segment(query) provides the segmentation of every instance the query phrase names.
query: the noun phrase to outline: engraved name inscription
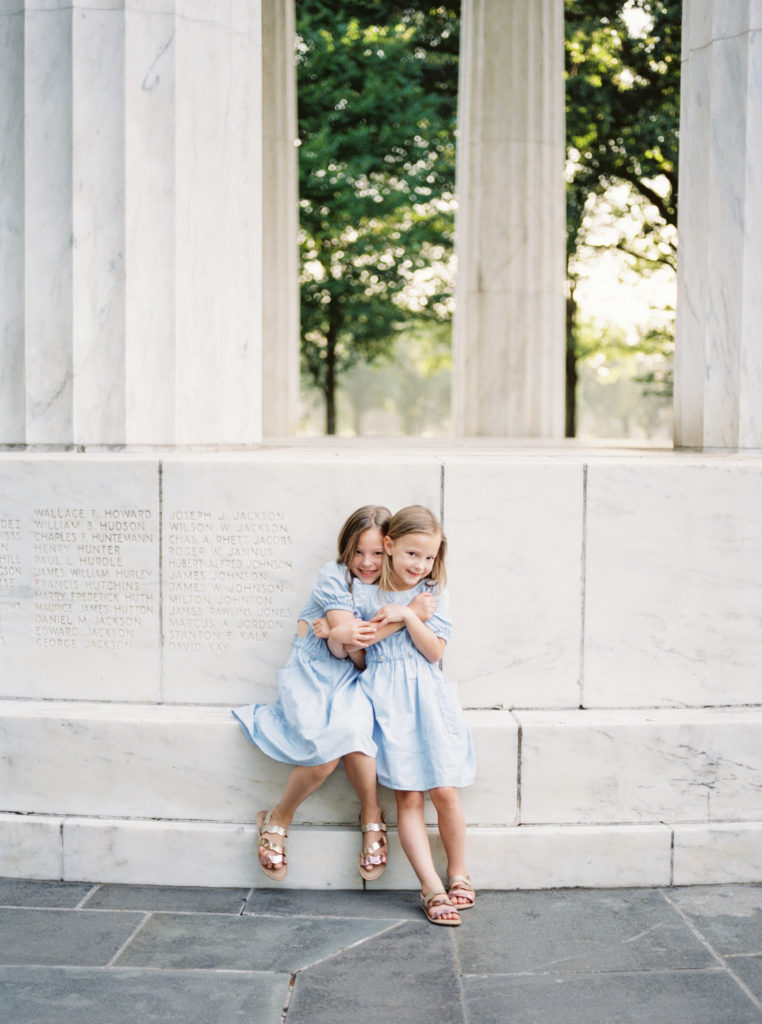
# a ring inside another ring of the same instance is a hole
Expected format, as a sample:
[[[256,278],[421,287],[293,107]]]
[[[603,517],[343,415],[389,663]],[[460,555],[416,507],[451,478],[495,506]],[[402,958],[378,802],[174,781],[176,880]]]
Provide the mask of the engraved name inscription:
[[[0,644],[5,644],[9,633],[31,609],[32,642],[34,647],[78,650],[131,651],[155,613],[157,577],[150,554],[146,557],[145,550],[158,540],[157,527],[152,510],[126,507],[85,508],[74,505],[57,507],[34,507],[30,523],[0,515]],[[22,635],[28,636],[31,628],[27,624]]]
[[[165,572],[167,600],[165,611],[165,644],[170,651],[225,653],[232,643],[261,644],[273,634],[288,629],[295,617],[286,582],[292,572],[292,537],[283,512],[258,510],[214,511],[194,509],[175,509],[168,514],[166,522],[166,557]]]

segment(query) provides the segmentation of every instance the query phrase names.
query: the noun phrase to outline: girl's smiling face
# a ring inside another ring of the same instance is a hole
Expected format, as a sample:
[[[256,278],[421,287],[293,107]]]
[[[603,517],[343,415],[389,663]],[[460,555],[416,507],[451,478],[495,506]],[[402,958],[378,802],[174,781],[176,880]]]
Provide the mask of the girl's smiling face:
[[[370,527],[361,533],[358,539],[357,546],[348,567],[352,576],[357,577],[361,582],[371,584],[377,582],[380,575],[383,562],[384,542],[383,535],[378,527]]]
[[[409,590],[431,573],[441,542],[441,536],[424,533],[408,533],[392,541],[388,536],[384,540],[384,547],[391,560],[391,579],[395,590]]]

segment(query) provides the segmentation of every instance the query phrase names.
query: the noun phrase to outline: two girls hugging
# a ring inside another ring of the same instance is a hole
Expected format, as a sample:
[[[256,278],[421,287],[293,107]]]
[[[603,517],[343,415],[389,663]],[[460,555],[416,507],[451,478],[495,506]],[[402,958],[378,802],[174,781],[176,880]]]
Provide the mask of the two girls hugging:
[[[364,506],[350,515],[339,533],[337,560],[324,565],[299,617],[293,652],[278,676],[278,701],[269,705],[256,704],[233,710],[248,739],[268,756],[294,766],[278,804],[257,814],[259,864],[271,880],[282,881],[289,870],[284,840],[298,806],[323,783],[343,758],[346,773],[359,798],[363,846],[357,862],[365,881],[377,879],[386,867],[388,852],[385,820],[378,802],[377,781],[396,792],[398,838],[421,885],[421,906],[431,924],[459,926],[460,912],[474,905],[475,893],[465,867],[465,820],[457,790],[472,783],[475,775],[474,745],[454,687],[438,667],[452,628],[444,598],[446,538],[436,517],[425,506],[411,505],[393,515],[383,506]],[[438,829],[447,859],[447,888],[436,871],[424,821],[424,794],[428,791],[437,813]]]

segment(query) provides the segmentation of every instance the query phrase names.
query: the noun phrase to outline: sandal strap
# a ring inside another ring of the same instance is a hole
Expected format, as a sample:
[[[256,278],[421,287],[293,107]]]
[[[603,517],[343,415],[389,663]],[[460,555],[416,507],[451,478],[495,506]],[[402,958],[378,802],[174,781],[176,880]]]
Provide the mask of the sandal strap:
[[[373,866],[378,866],[387,862],[387,848],[385,843],[375,842],[369,846],[362,849],[360,856],[361,860],[365,861],[364,867]]]
[[[386,843],[377,841],[363,848],[361,852],[361,856],[365,857],[369,857],[380,851],[386,851]]]
[[[279,867],[287,863],[287,859],[284,853],[276,853],[276,852],[266,849],[264,854],[268,867]]]
[[[260,848],[271,851],[277,856],[285,856],[285,849],[280,845],[265,838],[260,838],[258,844]]]
[[[448,888],[452,890],[475,893],[475,891],[470,879],[468,876],[456,875],[448,879]]]
[[[381,855],[369,855],[361,854],[361,859],[364,863],[361,865],[366,868],[371,867],[385,865],[387,862],[386,858]]]
[[[430,919],[435,920],[447,913],[452,913],[459,914],[459,909],[456,905],[452,904],[445,890],[443,889],[436,889],[425,896],[421,893],[421,902],[426,914]]]
[[[425,895],[421,892],[421,901],[424,906],[429,907],[432,903],[436,906],[450,901],[446,891],[442,888],[438,888]],[[435,897],[440,897],[440,899],[436,901]]]
[[[261,831],[279,835],[287,838],[288,834],[287,830],[280,826],[271,823],[271,811],[268,811],[264,820]]]
[[[385,822],[377,823],[373,822],[368,824],[362,825],[362,832],[365,833],[372,831],[376,831],[386,833],[387,829]]]

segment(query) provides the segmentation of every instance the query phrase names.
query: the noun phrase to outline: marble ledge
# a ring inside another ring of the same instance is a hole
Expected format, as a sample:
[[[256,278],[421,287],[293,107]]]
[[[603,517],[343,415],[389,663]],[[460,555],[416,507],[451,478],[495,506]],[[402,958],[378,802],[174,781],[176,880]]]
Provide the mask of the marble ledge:
[[[508,889],[692,885],[762,882],[762,822],[588,826],[469,827],[468,850],[473,876],[481,888]],[[8,877],[170,885],[251,885],[265,888],[269,884],[252,865],[256,841],[254,826],[235,823],[164,822],[0,813],[0,875]],[[361,888],[356,871],[357,837],[354,827],[295,827],[290,840],[292,866],[286,886],[300,888]],[[392,827],[390,867],[374,888],[413,889],[416,884]],[[442,868],[442,846],[432,828],[430,832],[437,865]]]
[[[762,704],[742,707],[729,706],[719,707],[691,707],[669,708],[660,707],[632,708],[534,709],[514,709],[513,713],[522,728],[538,726],[543,728],[554,727],[560,730],[575,729],[602,729],[620,727],[650,727],[655,726],[745,724],[762,726]]]
[[[762,708],[744,709],[662,709],[650,711],[513,712],[521,727],[521,822],[528,824],[603,824],[649,822],[756,821],[760,817],[759,780],[762,769]]]
[[[248,0],[218,0],[214,3],[204,0],[24,0],[23,12],[30,14],[85,11],[89,13],[128,12],[171,16],[177,20],[185,20],[233,30],[238,33],[248,33],[251,29],[251,9],[254,5]],[[0,16],[19,13],[19,0],[0,0]]]
[[[291,767],[269,759],[247,741],[229,708],[145,706],[13,701],[0,703],[0,784],[4,811],[39,814],[251,823],[258,808],[272,806],[285,785]],[[463,808],[469,823],[514,825],[518,815],[518,726],[509,712],[467,712],[481,769],[476,783],[463,792]],[[296,822],[312,821],[336,824],[352,823],[357,818],[357,799],[341,767],[300,809]],[[389,823],[396,820],[394,795],[382,789],[381,798]],[[427,820],[435,820],[434,808],[427,803]]]
[[[487,437],[460,438],[456,437],[428,438],[400,437],[299,437],[270,439],[255,443],[157,445],[149,444],[0,444],[0,459],[89,459],[98,457],[111,459],[188,460],[194,462],[208,458],[218,462],[256,459],[298,461],[304,458],[332,461],[341,456],[363,457],[372,451],[374,458],[409,461],[425,457],[441,458],[462,456],[468,458],[528,461],[615,461],[629,462],[653,461],[683,464],[723,462],[762,463],[762,448],[674,448],[669,442],[654,442],[584,439],[491,438]]]
[[[252,826],[232,823],[164,822],[109,819],[23,817],[0,814],[0,873],[4,876],[134,884],[271,887],[256,866],[256,831]],[[608,887],[670,885],[670,827],[654,826],[469,828],[467,841],[471,872],[478,887],[486,889],[525,889],[571,887]],[[285,888],[358,889],[362,887],[356,868],[358,834],[355,828],[295,827],[289,835],[290,869]],[[390,830],[390,867],[370,889],[415,890],[416,880],[399,844],[395,828]],[[434,829],[429,830],[437,870],[445,871],[444,851]]]
[[[680,885],[747,883],[762,883],[762,821],[750,822],[696,823],[674,825],[673,884]]]

